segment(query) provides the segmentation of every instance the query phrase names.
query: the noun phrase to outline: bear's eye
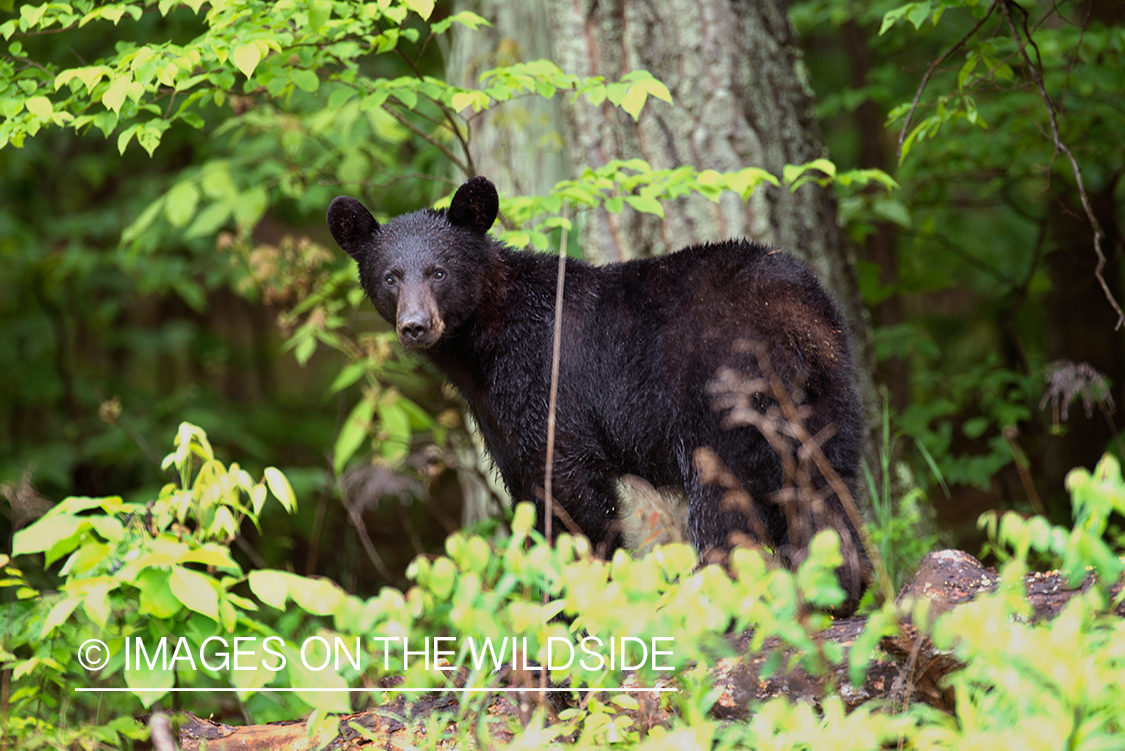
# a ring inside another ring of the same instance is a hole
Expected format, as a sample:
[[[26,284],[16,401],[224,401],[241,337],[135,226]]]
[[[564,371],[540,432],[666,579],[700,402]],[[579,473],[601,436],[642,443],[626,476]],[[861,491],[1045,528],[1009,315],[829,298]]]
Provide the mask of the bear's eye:
[[[441,280],[445,278],[446,273],[444,269],[438,268],[433,273],[433,278],[436,280]]]
[[[384,279],[385,284],[388,286],[394,286],[396,281],[393,274],[387,274]]]

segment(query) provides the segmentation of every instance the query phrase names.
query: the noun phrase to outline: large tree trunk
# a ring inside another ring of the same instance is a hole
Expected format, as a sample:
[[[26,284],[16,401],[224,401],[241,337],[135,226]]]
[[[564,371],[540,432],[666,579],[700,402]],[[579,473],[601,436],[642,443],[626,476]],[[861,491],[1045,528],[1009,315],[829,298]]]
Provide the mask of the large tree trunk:
[[[617,159],[642,158],[658,169],[687,165],[727,172],[757,165],[780,177],[785,164],[800,164],[825,156],[796,36],[783,3],[745,0],[670,0],[662,4],[603,0],[566,0],[495,5],[495,0],[459,3],[496,23],[491,37],[462,33],[449,72],[473,79],[471,61],[486,59],[492,50],[505,49],[524,61],[547,56],[568,73],[614,81],[633,70],[646,69],[670,88],[674,105],[650,99],[638,121],[607,102],[595,107],[582,98],[561,100],[564,116],[563,137],[575,172]],[[726,192],[717,204],[697,195],[664,203],[665,219],[626,209],[618,215],[599,210],[580,221],[583,251],[590,260],[606,262],[663,253],[692,244],[742,236],[776,245],[809,264],[844,308],[851,323],[859,385],[873,439],[878,421],[869,320],[858,291],[853,263],[838,223],[833,191],[808,183],[793,193],[787,187],[758,189],[748,202]],[[559,162],[545,159],[550,119],[500,118],[499,113],[489,126],[505,128],[507,136],[476,130],[474,156],[479,172],[496,176],[501,184],[519,185],[523,175],[549,173]],[[492,148],[523,127],[531,129],[519,136],[528,150]],[[545,19],[547,45],[534,25]],[[874,441],[869,439],[868,461],[874,460]]]

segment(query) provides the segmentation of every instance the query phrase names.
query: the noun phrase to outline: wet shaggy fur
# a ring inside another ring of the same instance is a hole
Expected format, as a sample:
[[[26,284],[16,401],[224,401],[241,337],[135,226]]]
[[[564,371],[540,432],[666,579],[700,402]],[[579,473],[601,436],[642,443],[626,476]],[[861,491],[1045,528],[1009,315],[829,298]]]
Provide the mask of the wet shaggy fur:
[[[855,488],[863,428],[843,315],[809,270],[788,255],[755,243],[743,240],[692,246],[664,256],[596,267],[568,258],[566,268],[553,485],[556,500],[596,546],[609,553],[617,544],[617,479],[628,472],[658,486],[681,486],[687,491],[690,539],[702,553],[728,548],[733,533],[762,536],[790,562],[801,560],[810,534],[794,532],[775,497],[784,484],[780,458],[756,427],[723,425],[729,410],[716,410],[707,389],[723,366],[756,377],[762,351],[787,387],[803,389],[810,434],[831,426],[834,434],[823,447],[830,464],[850,488]],[[382,316],[395,325],[400,341],[434,363],[464,396],[513,500],[536,503],[542,530],[542,503],[557,266],[557,257],[509,249],[486,235],[497,214],[496,190],[487,180],[478,176],[459,188],[448,211],[421,210],[380,225],[360,203],[344,196],[333,200],[327,221],[335,239],[358,263],[362,286]],[[813,514],[812,528],[835,527],[844,539],[845,564],[838,573],[848,597],[841,612],[853,611],[864,588],[862,545],[835,495],[825,490],[823,505]],[[748,491],[760,521],[750,525],[744,511],[723,504],[724,487],[702,482],[694,453],[700,446],[711,449]],[[764,410],[773,400],[760,395],[755,402]],[[816,473],[812,484],[823,489],[827,482]]]

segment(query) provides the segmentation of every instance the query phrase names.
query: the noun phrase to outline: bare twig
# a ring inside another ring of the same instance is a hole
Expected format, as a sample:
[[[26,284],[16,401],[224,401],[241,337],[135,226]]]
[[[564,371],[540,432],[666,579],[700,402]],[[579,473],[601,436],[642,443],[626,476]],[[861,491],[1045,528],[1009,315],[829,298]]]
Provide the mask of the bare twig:
[[[548,543],[552,538],[552,523],[554,511],[552,484],[557,395],[560,365],[561,339],[566,253],[568,235],[566,223],[562,225],[561,231],[554,318],[551,380],[549,395],[544,487],[544,532]],[[546,702],[547,669],[540,669],[540,702]],[[545,605],[549,594],[544,590],[543,596]],[[564,207],[564,219],[568,215]]]
[[[1026,63],[1029,72],[1047,109],[1051,128],[1051,136],[1056,155],[1060,151],[1068,157],[1082,204],[1093,233],[1093,244],[1097,262],[1094,274],[1107,300],[1117,315],[1116,330],[1125,324],[1125,314],[1111,292],[1105,279],[1103,273],[1107,260],[1102,248],[1102,242],[1105,236],[1104,231],[1094,212],[1081,175],[1081,171],[1076,159],[1069,147],[1062,141],[1056,113],[1054,105],[1045,89],[1041,68],[1032,62],[1023,38],[1017,29],[1008,9],[1007,0],[1000,4],[1003,15]]]
[[[1002,437],[1008,445],[1011,452],[1020,478],[1029,502],[1036,514],[1046,517],[1048,515],[1037,491],[1029,471],[1029,463],[1026,455],[1016,440],[1019,433],[1018,429],[1014,424],[1005,426],[1002,430]]]
[[[466,178],[470,178],[476,175],[475,168],[470,150],[468,141],[457,125],[453,117],[455,113],[438,100],[430,99],[442,112],[455,136],[458,140],[465,154],[466,164],[462,169],[466,172]],[[396,45],[395,50],[409,65],[418,79],[423,80],[423,76],[417,65],[417,61],[413,60]],[[420,60],[432,34],[425,41],[418,54]]]
[[[783,474],[794,487],[781,491],[775,498],[784,505],[791,530],[802,529],[804,523],[792,516],[803,511],[787,501],[802,498],[820,504],[829,490],[835,494],[867,553],[876,575],[881,593],[889,600],[894,598],[893,586],[877,547],[873,544],[848,486],[831,465],[820,446],[835,433],[831,426],[813,436],[804,425],[811,408],[801,403],[803,396],[792,394],[772,366],[768,353],[760,342],[748,341],[742,345],[757,358],[761,375],[738,384],[731,384],[736,377],[732,370],[720,369],[715,382],[709,389],[713,395],[725,391],[746,396],[755,393],[767,393],[777,404],[763,413],[749,403],[737,404],[726,402],[723,406],[733,407],[727,419],[729,425],[742,423],[755,426],[775,451],[783,465]],[[817,491],[812,484],[810,460],[827,483],[827,489]]]
[[[549,396],[544,488],[545,514],[545,536],[549,541],[552,536],[553,497],[552,492],[553,459],[556,417],[557,391],[560,365],[561,337],[567,237],[567,229],[565,223],[561,229],[553,334],[552,366]]]
[[[472,176],[471,167],[457,158],[455,154],[437,139],[424,132],[407,118],[390,106],[389,102],[384,104],[382,108],[410,131],[436,148],[464,173]]]
[[[340,477],[337,481],[338,488],[350,521],[355,529],[367,555],[378,572],[388,581],[394,581],[394,578],[376,549],[367,533],[366,527],[359,509],[350,499]]]
[[[991,15],[1000,0],[993,0],[986,13],[974,27],[963,37],[938,58],[930,64],[920,83],[899,135],[896,155],[901,158],[903,145],[914,113],[929,79],[939,66],[944,61],[974,35]]]

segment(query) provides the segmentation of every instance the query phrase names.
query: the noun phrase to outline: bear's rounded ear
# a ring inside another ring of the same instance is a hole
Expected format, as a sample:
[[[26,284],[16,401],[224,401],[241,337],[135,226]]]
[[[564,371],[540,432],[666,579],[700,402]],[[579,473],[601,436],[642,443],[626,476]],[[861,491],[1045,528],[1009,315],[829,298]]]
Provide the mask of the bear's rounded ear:
[[[379,224],[363,204],[351,197],[339,196],[332,201],[327,212],[327,223],[332,235],[341,248],[358,261],[366,252],[373,234],[379,230]]]
[[[464,183],[454,195],[448,214],[449,221],[453,226],[464,227],[479,235],[485,235],[494,222],[498,213],[498,197],[496,189],[488,179],[482,176],[476,176]]]

